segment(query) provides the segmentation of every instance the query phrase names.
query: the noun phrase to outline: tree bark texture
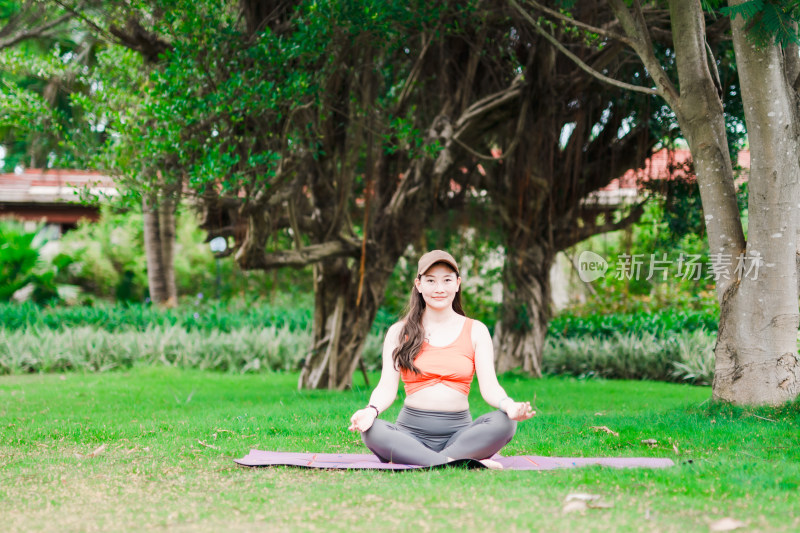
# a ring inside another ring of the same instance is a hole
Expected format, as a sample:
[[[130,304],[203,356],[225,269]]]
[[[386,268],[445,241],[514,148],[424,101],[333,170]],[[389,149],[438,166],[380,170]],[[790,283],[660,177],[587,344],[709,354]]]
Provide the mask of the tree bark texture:
[[[323,261],[314,265],[315,298],[314,317],[312,328],[312,346],[306,356],[298,384],[300,388],[342,390],[349,387],[360,360],[365,341],[383,299],[383,294],[390,275],[397,259],[391,252],[374,257],[363,281],[361,297],[357,304],[358,270],[352,267],[353,259],[340,258]]]
[[[703,11],[699,0],[671,0],[670,13],[676,50],[676,57],[680,87],[680,95],[670,103],[691,151],[699,186],[709,244],[710,253],[735,258],[744,251],[745,241],[736,196],[732,165],[728,148],[722,103],[719,92],[708,66],[714,59],[708,55],[705,43],[705,27]],[[734,281],[735,261],[723,268],[724,273],[716,282],[717,301],[722,304],[726,293]]]
[[[168,307],[173,307],[177,305],[177,295],[174,266],[175,226],[175,200],[154,195],[143,199],[144,240],[150,298],[153,303]]]
[[[715,349],[716,361],[713,391],[715,399],[744,404],[779,404],[796,398],[800,389],[800,362],[797,351],[798,313],[798,284],[796,262],[796,239],[800,209],[800,174],[798,136],[797,96],[791,85],[784,53],[777,45],[759,47],[749,40],[744,22],[738,18],[732,21],[733,37],[749,139],[751,159],[748,212],[749,220],[746,258],[759,257],[762,262],[757,276],[744,276],[736,289],[729,292],[722,303],[717,344]]]
[[[552,247],[543,242],[529,243],[506,242],[506,256],[503,271],[503,300],[501,310],[501,318],[497,323],[495,331],[496,368],[499,373],[517,369],[533,377],[542,377],[542,354],[548,324],[551,317],[550,302],[551,298],[549,274],[555,257]]]

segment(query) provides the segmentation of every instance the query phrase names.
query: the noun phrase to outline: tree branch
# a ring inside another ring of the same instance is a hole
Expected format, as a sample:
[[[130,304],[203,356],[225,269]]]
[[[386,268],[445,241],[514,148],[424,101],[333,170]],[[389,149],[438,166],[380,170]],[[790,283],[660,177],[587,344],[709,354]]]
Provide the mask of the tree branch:
[[[83,2],[74,8],[62,0],[53,1],[84,22],[101,35],[110,41],[121,45],[138,52],[149,62],[154,63],[158,60],[158,55],[172,48],[166,41],[162,41],[158,36],[145,30],[137,19],[132,17],[127,20],[127,31],[112,25],[108,30],[101,27],[79,11],[83,6]]]
[[[297,178],[293,171],[296,169],[297,164],[294,157],[291,155],[280,160],[274,175],[270,180],[260,183],[258,188],[254,188],[247,197],[252,197],[252,200],[246,199],[245,203],[250,205],[246,209],[263,208],[269,208],[288,200],[293,195],[296,188]]]
[[[588,224],[572,232],[558,232],[561,238],[556,239],[555,246],[557,250],[564,250],[594,235],[622,229],[638,221],[643,214],[645,205],[650,198],[647,198],[632,208],[630,213],[618,221],[600,225],[594,224]],[[569,223],[574,225],[574,221]]]
[[[27,39],[38,38],[47,36],[46,32],[51,29],[70,19],[74,16],[72,13],[67,13],[50,22],[40,25],[42,26],[21,31],[17,34],[0,41],[0,50],[11,47]]]
[[[54,0],[56,4],[57,4],[77,18],[81,20],[105,38],[111,42],[115,42],[114,36],[82,14],[79,10],[84,5],[82,4],[75,7],[68,5],[62,0]],[[117,44],[121,44],[118,41]]]
[[[800,96],[800,47],[796,44],[792,43],[786,48],[785,59],[787,65],[786,70],[788,78],[787,81],[795,92],[799,94],[795,96]]]
[[[419,160],[414,160],[404,175],[405,176],[386,207],[386,214],[395,213],[404,208],[410,198],[432,183],[436,183],[452,167],[454,160],[452,143],[457,144],[473,155],[489,160],[488,156],[482,155],[467,146],[461,139],[478,118],[513,101],[521,96],[524,83],[521,76],[517,76],[508,87],[481,99],[465,110],[453,125],[447,116],[440,114],[433,121],[426,136],[426,142],[437,140],[441,142],[443,148],[438,154],[431,170],[423,172],[421,166],[424,163]],[[449,105],[445,104],[442,109],[447,109]]]
[[[634,85],[611,78],[595,70],[571,52],[565,47],[554,37],[550,33],[546,31],[514,0],[509,0],[509,2],[539,33],[555,47],[574,62],[581,69],[598,79],[606,83],[623,89],[651,95],[659,95],[658,91],[655,89]]]
[[[495,162],[504,160],[512,154],[516,148],[524,134],[524,126],[525,118],[529,105],[529,100],[523,99],[516,121],[515,134],[513,139],[509,145],[503,149],[499,155],[485,155],[480,153],[461,140],[461,135],[466,131],[469,124],[464,124],[462,128],[452,139],[470,154],[480,159]],[[484,108],[480,113],[471,113],[472,117],[475,118],[480,115],[498,107],[498,104],[493,106]],[[510,94],[515,96],[517,92],[513,85],[519,80],[515,80],[506,91],[514,90]],[[505,98],[494,102],[504,103],[511,100]]]
[[[470,122],[483,115],[498,108],[511,101],[521,96],[524,83],[521,76],[517,76],[507,88],[492,94],[476,102],[466,109],[457,120],[454,127],[455,137],[460,137],[470,125]]]
[[[408,76],[399,95],[397,103],[395,107],[395,113],[399,114],[404,107],[422,68],[423,60],[433,41],[433,36],[429,37],[426,42],[423,34],[423,47]]]
[[[723,98],[723,90],[719,74],[711,47],[708,43],[704,36],[704,42],[707,54],[709,69],[712,75],[712,79],[717,90],[719,98],[722,100]]]
[[[567,16],[559,12],[546,7],[539,4],[533,0],[526,0],[526,3],[531,5],[537,9],[546,13],[556,18],[572,25],[586,30],[621,42],[633,48],[633,44],[632,41],[623,35],[587,24]],[[511,4],[515,4],[512,0]]]
[[[646,26],[639,2],[634,0],[635,16],[631,14],[623,0],[609,0],[609,5],[628,36],[633,42],[633,48],[641,60],[656,85],[659,94],[674,110],[678,102],[678,94],[674,86],[667,76],[655,55],[652,41]]]
[[[109,28],[110,33],[118,38],[121,44],[132,50],[139,52],[149,63],[156,63],[160,55],[172,48],[170,44],[162,40],[154,33],[150,32],[143,27],[137,19],[133,18],[129,18],[126,23],[126,30],[112,25]]]
[[[391,217],[402,210],[411,197],[422,190],[426,182],[431,183],[441,176],[437,174],[430,175],[426,172],[422,172],[422,167],[427,163],[426,159],[418,158],[412,160],[404,173],[399,185],[392,195],[385,209],[386,216]],[[446,162],[452,159],[449,145],[453,135],[453,127],[448,117],[441,114],[434,118],[425,137],[426,143],[443,140],[441,144],[444,148],[437,154],[434,166],[434,172],[440,167],[438,162],[442,160]]]
[[[14,32],[20,24],[19,21],[31,10],[31,6],[34,2],[34,0],[25,0],[23,5],[22,5],[17,13],[7,17],[5,25],[0,30],[0,37],[4,37],[9,34]]]
[[[299,268],[331,258],[345,256],[357,257],[360,250],[360,242],[340,239],[319,244],[310,245],[294,250],[285,250],[268,253],[262,252],[259,257],[249,257],[257,262],[242,263],[240,257],[245,250],[243,246],[236,255],[236,260],[243,268],[268,270],[283,267]]]
[[[505,154],[499,157],[495,157],[490,155],[485,155],[472,148],[462,141],[456,137],[452,139],[460,146],[473,156],[480,159],[488,161],[497,161],[505,157]]]

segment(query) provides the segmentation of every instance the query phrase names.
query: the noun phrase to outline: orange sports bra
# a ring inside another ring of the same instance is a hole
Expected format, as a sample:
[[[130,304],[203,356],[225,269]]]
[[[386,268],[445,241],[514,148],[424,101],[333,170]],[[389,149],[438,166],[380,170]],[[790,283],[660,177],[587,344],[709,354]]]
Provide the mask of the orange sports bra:
[[[424,342],[418,355],[414,360],[414,364],[422,373],[417,374],[410,370],[401,369],[401,377],[404,383],[405,392],[407,396],[421,389],[442,383],[468,396],[475,371],[474,359],[475,353],[471,339],[472,319],[467,318],[460,334],[456,340],[448,346],[441,347],[433,346]]]

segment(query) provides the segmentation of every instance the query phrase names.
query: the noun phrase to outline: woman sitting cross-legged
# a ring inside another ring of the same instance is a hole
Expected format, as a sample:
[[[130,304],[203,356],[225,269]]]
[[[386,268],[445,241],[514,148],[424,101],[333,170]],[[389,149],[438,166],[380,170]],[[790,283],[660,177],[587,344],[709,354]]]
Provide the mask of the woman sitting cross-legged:
[[[404,318],[388,330],[383,349],[381,378],[370,398],[369,405],[352,415],[349,430],[361,431],[364,443],[381,461],[428,466],[440,465],[459,459],[477,459],[490,468],[501,468],[500,464],[489,459],[512,439],[517,422],[531,418],[535,414],[529,402],[516,402],[508,396],[498,382],[495,372],[492,339],[485,325],[464,315],[461,304],[460,279],[457,262],[449,253],[435,249],[420,258],[408,310]],[[499,409],[473,420],[469,412],[468,393],[475,373],[484,401]],[[406,399],[394,425],[377,417],[395,401],[400,378],[404,382]]]

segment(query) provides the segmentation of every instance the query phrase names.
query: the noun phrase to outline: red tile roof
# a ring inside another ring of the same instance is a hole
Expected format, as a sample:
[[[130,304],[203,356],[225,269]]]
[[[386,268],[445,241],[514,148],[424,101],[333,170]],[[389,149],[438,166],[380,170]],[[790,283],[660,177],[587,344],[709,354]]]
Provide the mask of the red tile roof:
[[[51,169],[27,169],[20,174],[14,173],[0,174],[0,202],[5,204],[26,203],[53,203],[78,201],[77,191],[87,186],[92,193],[112,196],[117,193],[114,181],[110,178],[98,172],[75,170]]]
[[[670,177],[686,177],[685,164],[691,161],[691,152],[687,149],[672,150],[660,149],[645,161],[644,168],[630,169],[622,176],[613,180],[601,190],[608,191],[623,189],[640,189],[642,183],[651,180],[666,179]],[[737,165],[744,169],[750,169],[750,151],[739,151]]]
[[[686,177],[690,171],[691,154],[688,149],[676,150],[661,149],[645,160],[644,168],[632,169],[625,172],[622,176],[611,181],[607,186],[589,194],[585,201],[587,205],[614,206],[624,203],[631,203],[637,201],[645,182],[652,180],[659,180],[680,177]],[[750,170],[750,151],[739,151],[737,165],[743,169]],[[741,172],[736,180],[737,184],[747,179],[747,172]]]

